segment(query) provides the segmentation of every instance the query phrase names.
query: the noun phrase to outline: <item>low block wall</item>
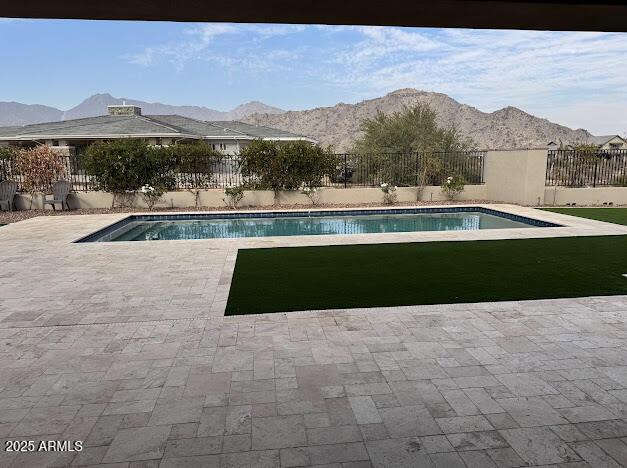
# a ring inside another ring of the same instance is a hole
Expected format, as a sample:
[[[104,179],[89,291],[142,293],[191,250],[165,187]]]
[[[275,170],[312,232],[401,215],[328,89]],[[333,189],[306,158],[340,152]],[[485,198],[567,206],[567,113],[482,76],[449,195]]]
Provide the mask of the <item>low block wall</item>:
[[[357,205],[371,203],[383,204],[383,192],[378,188],[325,188],[319,189],[320,204],[336,204]],[[222,189],[200,190],[197,205],[195,192],[186,191],[166,192],[157,207],[184,208],[197,206],[202,207],[225,207],[225,195]],[[68,202],[71,208],[112,208],[113,194],[106,192],[95,192],[77,192],[70,195]],[[270,206],[274,204],[274,195],[272,191],[246,191],[240,207]],[[281,192],[277,199],[277,204],[287,204],[311,206],[310,200],[298,191],[292,192]],[[486,200],[487,190],[485,185],[468,185],[459,197],[459,201],[468,200]],[[421,200],[426,201],[443,201],[447,199],[439,186],[428,186],[423,189]],[[398,187],[397,192],[397,202],[412,202],[417,201],[419,190],[415,187]],[[18,194],[15,201],[17,209],[27,209],[31,206],[30,195],[26,194]],[[140,208],[147,208],[140,194],[136,194],[132,206]],[[41,197],[36,197],[33,201],[32,207],[36,209],[42,209]],[[46,209],[53,209],[49,204]]]
[[[553,205],[557,206],[569,204],[598,206],[613,205],[627,205],[627,187],[607,187],[585,188],[555,187],[546,187],[544,199],[546,205]]]

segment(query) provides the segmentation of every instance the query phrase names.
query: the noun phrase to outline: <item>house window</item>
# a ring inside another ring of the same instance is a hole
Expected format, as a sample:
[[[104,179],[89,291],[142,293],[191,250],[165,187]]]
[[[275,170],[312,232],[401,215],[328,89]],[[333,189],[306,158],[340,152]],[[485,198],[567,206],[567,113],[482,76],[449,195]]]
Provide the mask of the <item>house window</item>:
[[[620,143],[610,143],[609,145],[610,149],[620,149],[622,148],[622,144]]]
[[[220,150],[226,150],[226,144],[224,144],[220,143]]]
[[[53,146],[59,146],[59,140],[53,140],[52,145]]]
[[[213,144],[211,145],[213,150],[216,150],[216,144]]]
[[[158,146],[162,145],[162,139],[160,138],[156,138],[156,145],[160,145]]]

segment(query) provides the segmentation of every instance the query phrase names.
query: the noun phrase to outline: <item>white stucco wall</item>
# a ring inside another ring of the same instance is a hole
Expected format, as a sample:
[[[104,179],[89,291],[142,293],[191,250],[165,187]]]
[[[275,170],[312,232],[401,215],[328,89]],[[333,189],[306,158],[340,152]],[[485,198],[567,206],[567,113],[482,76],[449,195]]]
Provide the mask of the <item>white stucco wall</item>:
[[[485,181],[487,188],[487,199],[491,201],[514,203],[531,206],[544,204],[544,196],[547,154],[547,149],[530,149],[528,150],[507,150],[489,151],[486,156],[485,167]]]
[[[557,206],[569,204],[574,204],[582,206],[608,206],[610,203],[615,206],[623,205],[627,205],[627,187],[607,187],[585,188],[555,187],[545,187],[545,205],[553,205]]]
[[[319,190],[320,199],[318,203],[356,205],[371,203],[376,204],[383,204],[383,192],[378,188],[323,188]],[[70,195],[69,203],[72,208],[111,208],[113,200],[113,194],[105,192],[94,191],[92,192],[78,192]],[[196,196],[194,191],[176,191],[165,193],[157,207],[182,208],[196,206]],[[273,191],[246,191],[240,206],[270,206],[275,203]],[[199,190],[198,207],[225,207],[225,195],[223,189]],[[276,201],[279,204],[290,204],[308,206],[312,205],[308,197],[298,191],[280,192]],[[466,200],[486,200],[486,185],[481,185],[467,186],[462,194],[457,198],[461,201]],[[421,199],[429,201],[442,201],[446,199],[439,186],[429,186],[424,188]],[[417,189],[413,187],[399,187],[397,193],[397,202],[413,202],[417,200]],[[28,209],[30,205],[30,194],[18,194],[15,201],[17,209]],[[147,207],[138,193],[134,198],[133,206],[141,208]],[[33,203],[33,208],[42,208],[41,197],[36,197]]]

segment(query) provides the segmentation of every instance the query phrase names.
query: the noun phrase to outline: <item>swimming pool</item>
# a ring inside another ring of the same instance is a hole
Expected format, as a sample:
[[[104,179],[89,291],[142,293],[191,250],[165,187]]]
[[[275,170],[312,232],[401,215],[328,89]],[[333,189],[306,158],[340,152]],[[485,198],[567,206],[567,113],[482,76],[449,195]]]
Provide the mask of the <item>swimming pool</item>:
[[[338,235],[430,231],[447,231],[547,227],[554,227],[559,225],[480,207],[453,207],[449,208],[429,208],[327,211],[219,213],[161,215],[132,215],[114,224],[78,240],[77,242],[104,242],[208,239],[283,236]]]

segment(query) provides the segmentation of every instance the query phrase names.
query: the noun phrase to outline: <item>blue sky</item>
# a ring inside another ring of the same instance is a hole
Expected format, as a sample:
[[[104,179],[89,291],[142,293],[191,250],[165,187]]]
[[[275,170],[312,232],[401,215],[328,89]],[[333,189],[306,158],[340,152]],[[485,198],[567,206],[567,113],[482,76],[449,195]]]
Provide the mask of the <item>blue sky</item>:
[[[201,105],[225,111],[247,101],[258,100],[281,108],[296,110],[345,102],[352,103],[406,87],[446,93],[459,101],[489,112],[510,105],[574,128],[584,127],[598,134],[627,132],[627,34],[374,27],[355,27],[194,23],[30,20],[0,20],[0,100],[44,104],[67,109],[93,93],[108,92],[116,96],[175,104]]]

